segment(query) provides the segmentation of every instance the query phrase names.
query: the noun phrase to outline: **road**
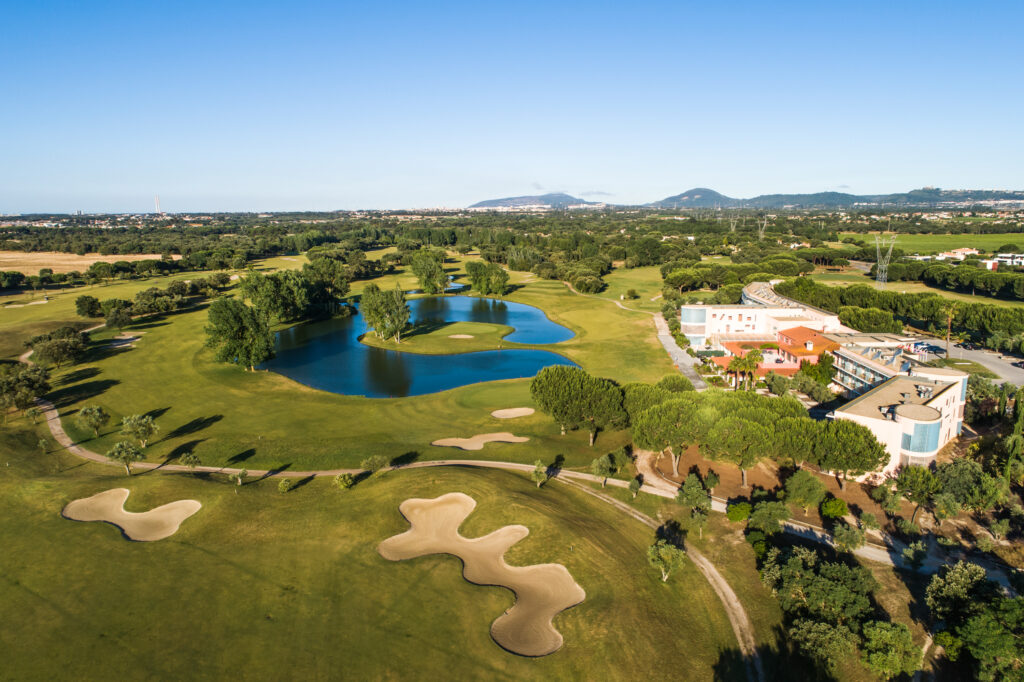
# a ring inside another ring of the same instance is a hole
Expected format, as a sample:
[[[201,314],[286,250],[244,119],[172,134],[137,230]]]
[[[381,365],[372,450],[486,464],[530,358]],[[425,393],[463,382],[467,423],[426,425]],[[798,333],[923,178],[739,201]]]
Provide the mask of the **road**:
[[[1007,356],[988,350],[967,350],[951,346],[950,358],[954,360],[959,359],[968,360],[978,363],[999,376],[998,383],[1009,382],[1016,385],[1024,385],[1024,368],[1016,367],[1011,363],[1022,360],[1019,357]],[[928,353],[928,360],[945,358],[944,350],[936,354]],[[944,342],[936,340],[935,345],[944,347]]]

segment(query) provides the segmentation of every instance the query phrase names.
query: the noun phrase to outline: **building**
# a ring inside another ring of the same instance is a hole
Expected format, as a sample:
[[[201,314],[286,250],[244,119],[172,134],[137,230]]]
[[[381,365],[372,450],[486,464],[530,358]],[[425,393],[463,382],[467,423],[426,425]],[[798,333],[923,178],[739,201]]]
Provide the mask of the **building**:
[[[994,259],[998,264],[1017,267],[1018,266],[1024,266],[1024,254],[1006,253],[998,253]]]
[[[743,290],[742,303],[727,305],[682,305],[680,313],[681,330],[695,349],[709,347],[724,351],[724,344],[730,342],[756,342],[775,343],[780,331],[801,326],[817,331],[832,332],[854,331],[840,324],[838,315],[799,303],[775,293],[770,284],[761,282],[749,284]]]
[[[832,333],[823,335],[825,339],[835,344],[835,348],[830,350],[836,372],[833,381],[837,388],[849,397],[859,395],[896,375],[908,373],[912,368],[921,364],[921,357],[916,350],[919,340],[909,336],[880,333]]]
[[[793,328],[780,331],[777,335],[778,352],[785,362],[794,363],[798,366],[805,361],[811,364],[817,364],[824,353],[836,350],[840,346],[819,332],[804,326],[799,326]]]
[[[919,365],[910,369],[909,373],[893,376],[829,414],[831,419],[845,419],[859,423],[870,429],[889,454],[890,459],[882,470],[882,474],[888,474],[905,465],[930,466],[941,449],[961,432],[966,398],[968,375],[956,370]]]

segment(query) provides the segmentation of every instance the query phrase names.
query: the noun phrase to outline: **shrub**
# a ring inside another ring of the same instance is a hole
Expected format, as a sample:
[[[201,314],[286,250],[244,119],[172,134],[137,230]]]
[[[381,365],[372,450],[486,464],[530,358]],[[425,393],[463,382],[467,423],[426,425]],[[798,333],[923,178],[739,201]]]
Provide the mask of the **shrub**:
[[[895,524],[896,527],[899,532],[908,537],[916,537],[920,536],[921,532],[918,526],[907,519],[901,517],[896,519]]]
[[[292,489],[293,485],[291,479],[285,478],[280,481],[278,485],[278,489],[280,493],[287,493]]]
[[[676,393],[690,391],[694,391],[694,387],[688,378],[680,374],[672,374],[664,377],[657,382],[656,386],[663,389]]]
[[[347,473],[343,473],[336,476],[333,480],[335,485],[340,489],[348,489],[354,486],[356,481],[354,475]]]
[[[729,521],[736,522],[744,521],[749,518],[752,507],[749,502],[739,502],[737,503],[729,504],[727,508],[727,517]]]
[[[831,519],[842,518],[848,514],[848,507],[844,500],[835,497],[827,499],[821,503],[820,511],[823,518]]]
[[[756,530],[752,530],[746,536],[746,541],[750,544],[759,560],[763,558],[767,552],[767,542],[765,534],[763,532]]]
[[[868,512],[864,512],[859,518],[862,528],[869,530],[875,530],[881,527],[875,514]]]
[[[626,291],[625,296],[626,299],[634,300],[640,297],[636,290],[631,288]]]

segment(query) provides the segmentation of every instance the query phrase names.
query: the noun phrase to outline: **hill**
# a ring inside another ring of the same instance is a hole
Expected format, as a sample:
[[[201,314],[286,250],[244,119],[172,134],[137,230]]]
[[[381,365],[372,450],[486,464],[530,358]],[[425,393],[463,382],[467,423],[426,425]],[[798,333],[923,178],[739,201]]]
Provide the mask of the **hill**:
[[[1008,201],[1024,203],[1024,191],[982,190],[943,190],[936,188],[922,188],[903,193],[876,195],[859,195],[837,192],[824,192],[805,194],[768,194],[745,199],[729,197],[706,188],[696,188],[646,205],[655,208],[756,208],[771,209],[794,208],[837,208],[872,205],[937,207]]]
[[[468,208],[493,208],[516,207],[539,205],[554,208],[564,208],[571,205],[594,204],[599,202],[589,202],[564,193],[550,193],[542,195],[532,195],[502,198],[483,201],[473,204]]]

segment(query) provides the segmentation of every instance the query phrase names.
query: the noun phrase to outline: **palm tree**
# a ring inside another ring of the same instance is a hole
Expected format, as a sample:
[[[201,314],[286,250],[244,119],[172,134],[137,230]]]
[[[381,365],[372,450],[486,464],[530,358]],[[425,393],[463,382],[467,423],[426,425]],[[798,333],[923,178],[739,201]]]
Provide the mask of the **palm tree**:
[[[945,320],[947,329],[946,334],[946,358],[949,359],[950,355],[950,342],[952,322],[959,311],[960,307],[955,301],[946,301],[939,307],[939,313]]]
[[[734,374],[735,379],[734,390],[739,390],[740,376],[746,373],[746,363],[744,357],[737,355],[731,358],[727,370],[730,373]]]
[[[759,349],[753,349],[746,354],[745,359],[748,363],[749,381],[748,391],[752,386],[759,365],[764,361],[764,357],[762,353]]]

